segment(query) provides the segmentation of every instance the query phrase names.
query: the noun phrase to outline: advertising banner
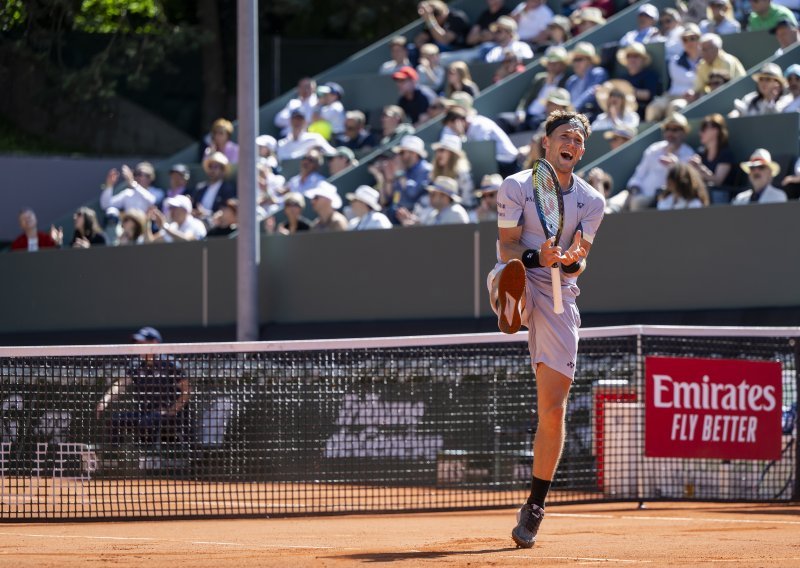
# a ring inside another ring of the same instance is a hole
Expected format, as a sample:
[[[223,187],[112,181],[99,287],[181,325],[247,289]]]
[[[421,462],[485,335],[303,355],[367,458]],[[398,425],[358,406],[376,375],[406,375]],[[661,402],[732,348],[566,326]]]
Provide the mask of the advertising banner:
[[[774,362],[716,359],[647,357],[645,363],[646,378],[645,453],[647,457],[707,458],[738,460],[770,460],[781,459],[781,408],[782,400],[781,363]]]

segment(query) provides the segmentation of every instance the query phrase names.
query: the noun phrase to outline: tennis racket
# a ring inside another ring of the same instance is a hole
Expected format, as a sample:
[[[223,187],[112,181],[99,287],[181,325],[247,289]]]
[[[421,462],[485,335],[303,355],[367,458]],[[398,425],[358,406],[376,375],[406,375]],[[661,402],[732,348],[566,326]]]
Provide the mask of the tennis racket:
[[[533,164],[532,173],[532,181],[535,207],[544,231],[546,240],[555,237],[554,243],[557,247],[560,240],[563,228],[564,218],[564,207],[562,191],[554,170],[550,164],[544,159],[539,159]],[[559,314],[564,312],[561,288],[560,270],[557,263],[551,267],[552,292],[555,313]]]

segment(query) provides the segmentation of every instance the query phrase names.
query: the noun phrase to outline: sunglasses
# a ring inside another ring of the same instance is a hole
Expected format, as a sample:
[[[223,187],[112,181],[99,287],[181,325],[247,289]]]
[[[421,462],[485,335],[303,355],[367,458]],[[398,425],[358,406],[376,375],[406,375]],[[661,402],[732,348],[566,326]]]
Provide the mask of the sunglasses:
[[[708,123],[703,123],[700,128],[700,130],[705,130],[711,128],[716,128],[720,127],[716,124],[711,122],[706,122]]]
[[[683,132],[684,130],[683,128],[675,126],[670,126],[672,127],[666,127],[664,130],[667,132]]]

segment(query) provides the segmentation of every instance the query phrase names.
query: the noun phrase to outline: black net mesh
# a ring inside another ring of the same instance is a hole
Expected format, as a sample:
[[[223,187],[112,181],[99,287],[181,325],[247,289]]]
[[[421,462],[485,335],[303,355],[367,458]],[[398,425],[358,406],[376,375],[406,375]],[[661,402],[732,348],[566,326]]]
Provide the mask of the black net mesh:
[[[340,347],[329,350],[228,352],[176,353],[168,347],[152,357],[140,354],[74,355],[0,356],[2,427],[0,431],[0,518],[7,520],[211,517],[488,508],[518,505],[528,493],[533,456],[531,443],[536,427],[534,382],[526,342],[468,343],[451,345],[378,348]],[[618,499],[690,499],[783,500],[797,498],[795,341],[789,338],[729,338],[630,336],[583,339],[567,417],[567,436],[563,457],[548,503]],[[784,433],[782,458],[773,462],[646,458],[643,454],[642,366],[645,354],[782,361],[784,372]]]

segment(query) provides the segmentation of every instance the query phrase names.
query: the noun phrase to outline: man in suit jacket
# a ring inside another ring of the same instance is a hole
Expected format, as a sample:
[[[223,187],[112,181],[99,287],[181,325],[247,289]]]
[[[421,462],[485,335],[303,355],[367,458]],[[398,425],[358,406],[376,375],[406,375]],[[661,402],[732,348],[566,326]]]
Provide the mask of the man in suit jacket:
[[[222,152],[214,152],[203,160],[203,167],[207,177],[207,181],[199,183],[195,188],[191,196],[194,209],[193,215],[208,223],[212,214],[222,208],[229,199],[236,197],[236,189],[234,185],[225,179],[230,172],[230,165],[227,157]]]

